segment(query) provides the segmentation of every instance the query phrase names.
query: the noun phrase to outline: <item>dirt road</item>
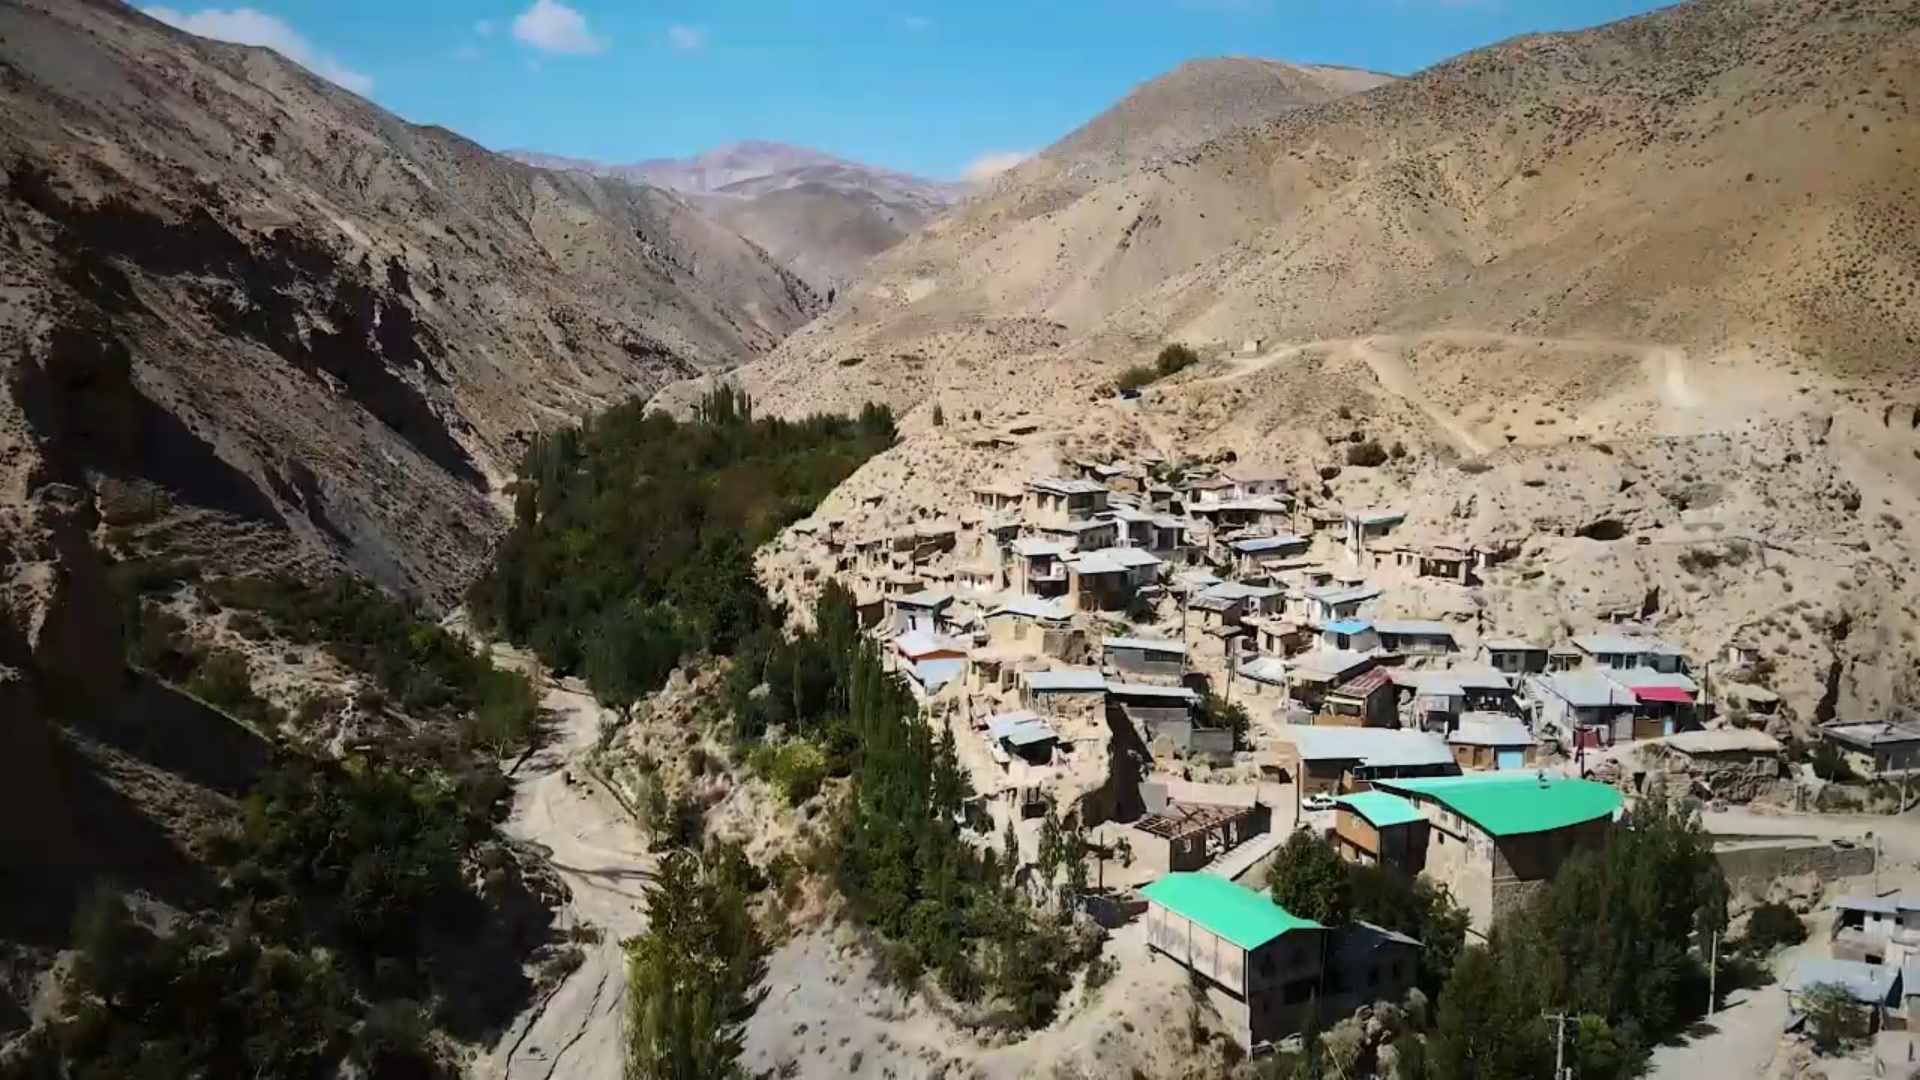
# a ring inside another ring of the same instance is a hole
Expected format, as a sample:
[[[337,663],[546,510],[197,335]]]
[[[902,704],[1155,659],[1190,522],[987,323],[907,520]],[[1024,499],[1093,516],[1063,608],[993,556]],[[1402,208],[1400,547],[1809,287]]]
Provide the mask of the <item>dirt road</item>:
[[[583,944],[584,962],[551,995],[528,1010],[474,1067],[473,1075],[492,1080],[618,1080],[622,1071],[621,1048],[625,978],[619,941],[645,929],[642,884],[652,871],[653,859],[619,803],[587,776],[583,761],[597,741],[604,711],[584,690],[549,684],[542,701],[555,720],[551,741],[514,771],[515,805],[503,831],[518,839],[541,846],[572,893],[561,925],[596,927],[602,935],[598,944]]]

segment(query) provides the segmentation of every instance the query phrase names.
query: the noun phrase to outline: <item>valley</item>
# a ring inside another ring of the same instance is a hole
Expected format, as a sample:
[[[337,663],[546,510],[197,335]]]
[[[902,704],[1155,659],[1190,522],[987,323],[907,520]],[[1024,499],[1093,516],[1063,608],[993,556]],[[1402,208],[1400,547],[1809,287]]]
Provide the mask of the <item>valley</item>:
[[[723,1076],[1535,1077],[1559,1047],[1539,1003],[1566,1013],[1579,1076],[1665,1075],[1736,1059],[1769,1076],[1862,1075],[1895,1059],[1906,998],[1866,1003],[1878,1037],[1781,1030],[1811,990],[1798,971],[1900,970],[1911,949],[1899,887],[1920,881],[1907,781],[1920,764],[1920,339],[1920,10],[1886,0],[1696,0],[1586,30],[1516,36],[1405,74],[1236,56],[1180,62],[1005,171],[940,181],[770,140],[621,164],[510,149],[407,121],[320,75],[315,51],[199,38],[116,0],[0,0],[0,1068],[32,1075]],[[515,19],[530,73],[612,40],[543,38]],[[1766,944],[1754,927],[1781,910],[1820,940]],[[684,62],[708,39],[676,25]]]

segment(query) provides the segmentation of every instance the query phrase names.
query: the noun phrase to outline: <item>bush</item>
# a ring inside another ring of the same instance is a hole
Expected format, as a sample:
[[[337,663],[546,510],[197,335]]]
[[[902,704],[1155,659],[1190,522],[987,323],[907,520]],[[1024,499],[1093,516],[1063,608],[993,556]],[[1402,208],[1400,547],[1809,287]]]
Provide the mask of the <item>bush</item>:
[[[1346,465],[1362,467],[1375,467],[1385,464],[1388,459],[1387,451],[1383,450],[1377,441],[1370,439],[1349,446],[1345,454]]]
[[[935,404],[932,410],[931,417],[931,424],[935,427],[940,427],[944,426],[945,420],[944,410],[939,404]]]
[[[1869,1015],[1853,999],[1852,995],[1845,987],[1834,984],[1819,984],[1808,989],[1801,997],[1802,1010],[1806,1018],[1806,1030],[1818,1053],[1830,1056],[1849,1052],[1861,1044],[1869,1036]]]
[[[776,746],[761,746],[753,755],[752,764],[755,771],[781,791],[790,804],[797,806],[818,793],[828,773],[828,757],[816,744],[796,738]]]
[[[1183,344],[1172,343],[1163,347],[1156,360],[1155,371],[1159,377],[1168,377],[1198,363],[1200,358],[1195,350]]]
[[[1139,390],[1159,379],[1159,375],[1153,368],[1145,366],[1135,366],[1126,370],[1116,382],[1116,389],[1123,393]]]
[[[1751,912],[1743,941],[1745,950],[1757,954],[1764,954],[1779,948],[1799,944],[1807,940],[1808,932],[1804,920],[1787,904],[1780,902],[1768,902],[1757,907]]]
[[[1809,760],[1814,773],[1819,779],[1835,783],[1854,783],[1860,779],[1838,748],[1828,741],[1822,740],[1814,744],[1809,754]]]

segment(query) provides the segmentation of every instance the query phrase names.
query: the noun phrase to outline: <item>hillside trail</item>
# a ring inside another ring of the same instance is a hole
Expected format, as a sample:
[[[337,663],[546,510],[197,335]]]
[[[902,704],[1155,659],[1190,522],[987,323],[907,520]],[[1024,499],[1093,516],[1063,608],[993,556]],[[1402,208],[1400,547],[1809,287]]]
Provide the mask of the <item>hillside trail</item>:
[[[642,837],[616,799],[589,774],[585,761],[598,741],[602,723],[611,717],[574,679],[546,680],[541,704],[552,719],[549,741],[510,771],[514,789],[513,809],[502,830],[509,836],[540,848],[570,891],[560,925],[597,928],[601,940],[581,943],[584,960],[559,986],[517,1019],[471,1071],[482,1080],[619,1080],[623,1065],[623,1005],[626,982],[621,941],[646,929],[643,886],[656,864]],[[494,646],[496,662],[538,675],[537,666],[516,650]]]
[[[1361,338],[1346,344],[1350,354],[1366,363],[1383,389],[1415,406],[1434,424],[1449,435],[1461,450],[1473,455],[1485,454],[1490,448],[1453,414],[1440,407],[1419,385],[1413,373],[1404,360],[1396,343],[1382,349],[1376,342],[1383,340],[1392,343],[1393,339]]]

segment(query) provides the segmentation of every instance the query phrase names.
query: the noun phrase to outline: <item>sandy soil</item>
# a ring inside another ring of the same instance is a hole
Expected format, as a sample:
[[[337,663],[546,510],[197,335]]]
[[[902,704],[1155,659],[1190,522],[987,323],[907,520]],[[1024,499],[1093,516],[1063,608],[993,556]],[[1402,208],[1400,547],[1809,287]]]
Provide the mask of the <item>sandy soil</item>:
[[[601,932],[600,942],[583,944],[584,962],[553,993],[522,1016],[475,1066],[473,1075],[490,1080],[617,1079],[622,1073],[622,1026],[625,977],[620,941],[645,929],[642,887],[654,864],[643,840],[615,799],[588,774],[583,760],[596,743],[605,711],[583,689],[549,682],[542,703],[555,719],[552,741],[513,770],[516,801],[505,831],[515,838],[541,846],[571,892],[562,925],[593,926]]]

